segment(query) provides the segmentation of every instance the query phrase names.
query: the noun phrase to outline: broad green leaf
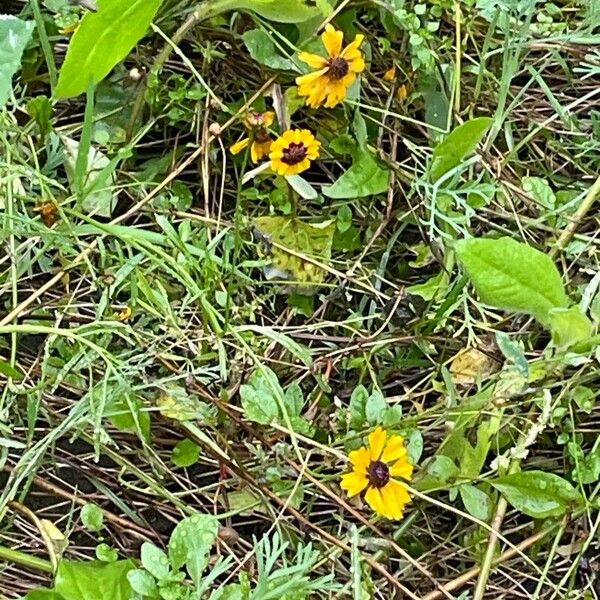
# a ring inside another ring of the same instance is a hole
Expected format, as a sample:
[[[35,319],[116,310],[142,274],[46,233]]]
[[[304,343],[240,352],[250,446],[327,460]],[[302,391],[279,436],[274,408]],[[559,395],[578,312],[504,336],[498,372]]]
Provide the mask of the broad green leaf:
[[[96,546],[95,551],[96,558],[101,561],[106,562],[116,562],[118,559],[118,551],[114,548],[105,543],[101,543]]]
[[[142,436],[146,439],[150,439],[150,412],[143,409],[143,405],[141,400],[132,394],[127,394],[119,393],[110,396],[106,407],[104,416],[108,418],[112,424],[114,426],[121,431],[135,431],[139,429]]]
[[[352,392],[349,405],[350,415],[350,424],[352,428],[357,430],[362,428],[367,419],[366,414],[366,406],[369,399],[369,394],[367,389],[362,385],[358,385]]]
[[[18,369],[12,366],[9,362],[4,360],[0,358],[0,373],[17,381],[21,381],[24,376],[22,372]]]
[[[230,8],[237,10],[245,10],[253,12],[268,20],[283,23],[298,23],[306,21],[312,18],[321,16],[318,8],[310,5],[306,0],[234,0],[230,3]]]
[[[387,191],[389,186],[389,170],[380,165],[373,155],[368,150],[363,150],[356,154],[353,164],[346,172],[341,175],[335,183],[330,186],[322,188],[322,193],[329,198],[340,199],[353,199],[382,193]]]
[[[531,517],[540,519],[562,515],[568,510],[582,504],[583,499],[580,493],[567,481],[557,475],[540,471],[528,471],[507,475],[488,482],[503,494],[507,501],[515,508]]]
[[[381,422],[388,406],[382,393],[377,389],[375,389],[368,398],[365,408],[365,414],[368,421],[371,425],[375,425]]]
[[[155,580],[149,572],[143,569],[133,569],[128,574],[128,580],[133,591],[142,596],[157,597],[158,591],[158,587]]]
[[[447,137],[434,148],[431,163],[429,169],[430,178],[435,182],[445,174],[459,165],[463,159],[472,154],[473,154],[493,120],[487,117],[480,117],[468,121],[454,129]]]
[[[462,484],[459,488],[460,495],[467,512],[473,516],[481,520],[486,521],[489,519],[491,511],[491,502],[489,496],[479,488],[469,484]]]
[[[103,517],[104,517],[102,509],[94,503],[88,503],[83,506],[81,510],[81,519],[85,528],[90,531],[101,531],[103,524]]]
[[[295,218],[279,216],[256,218],[253,223],[255,228],[272,258],[272,266],[277,272],[277,277],[299,284],[294,291],[310,290],[313,285],[321,283],[324,279],[325,271],[312,261],[306,260],[302,257],[310,258],[319,263],[328,263],[331,255],[332,242],[335,229],[335,221],[329,221],[318,223],[307,223]]]
[[[148,542],[143,542],[141,549],[141,562],[143,567],[147,571],[159,582],[168,578],[171,572],[169,560],[165,552],[152,543]]]
[[[300,385],[296,382],[292,382],[285,391],[284,400],[288,414],[291,416],[299,416],[304,406],[305,402],[304,396]]]
[[[210,551],[217,537],[218,531],[218,520],[211,515],[203,514],[196,514],[182,520],[173,531],[170,538],[168,549],[169,559],[173,570],[177,571],[185,564],[189,574],[194,582],[198,585],[201,579],[202,574],[208,563]]]
[[[428,462],[419,480],[415,481],[415,486],[418,490],[425,491],[444,486],[450,480],[456,477],[459,473],[459,469],[451,458],[443,455],[436,455]]]
[[[256,369],[249,378],[247,383],[240,386],[240,392],[241,402],[246,418],[260,424],[269,424],[279,417],[280,411],[276,396],[277,392],[283,398],[284,394],[281,388],[273,389],[274,381],[272,377],[267,377],[260,369]],[[272,376],[276,379],[274,372]],[[269,370],[268,367],[262,367]]]
[[[586,315],[582,313],[579,307],[575,306],[569,308],[556,308],[550,311],[549,315],[549,319],[553,343],[559,348],[567,348],[586,341],[590,338],[593,332],[593,326],[591,321]]]
[[[283,57],[278,51],[272,38],[266,31],[259,29],[254,29],[246,32],[241,36],[251,57],[260,64],[269,67],[273,69],[282,70],[298,71],[298,69],[293,61],[288,58]]]
[[[185,439],[178,442],[173,449],[171,456],[171,459],[174,464],[179,467],[188,467],[198,462],[200,455],[200,447],[190,439]]]
[[[35,26],[34,21],[25,21],[13,16],[5,15],[0,15],[0,110],[6,105],[12,88],[12,78],[19,69],[23,52],[30,38]]]
[[[57,99],[76,96],[86,91],[91,83],[96,85],[105,78],[115,66],[126,57],[147,31],[161,4],[161,0],[99,0],[97,12],[87,12],[71,39],[65,60],[60,71],[59,79],[55,92]]]
[[[127,578],[127,573],[136,567],[132,560],[122,560],[111,563],[96,561],[81,562],[77,561],[62,561],[59,565],[55,582],[55,592],[61,595],[66,600],[130,600],[132,591]]]
[[[61,595],[52,590],[48,589],[31,590],[22,600],[65,600]]]
[[[549,324],[549,312],[555,308],[567,308],[569,301],[562,283],[560,273],[549,256],[526,244],[505,237],[497,239],[470,239],[457,242],[456,249],[459,258],[473,282],[482,301],[498,308],[531,314],[544,324]]]

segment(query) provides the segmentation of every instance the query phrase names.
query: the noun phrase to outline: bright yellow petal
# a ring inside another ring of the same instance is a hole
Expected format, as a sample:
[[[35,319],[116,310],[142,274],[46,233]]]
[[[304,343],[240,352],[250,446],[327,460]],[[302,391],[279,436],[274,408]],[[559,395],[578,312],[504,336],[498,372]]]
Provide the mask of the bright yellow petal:
[[[388,439],[383,452],[381,460],[386,463],[390,464],[407,454],[407,451],[405,446],[403,437],[398,435],[391,435]]]
[[[357,51],[362,44],[364,40],[364,34],[357,34],[353,42],[350,43],[341,53],[341,57],[348,59],[350,55]]]
[[[370,453],[370,457],[372,461],[376,461],[380,460],[384,447],[386,441],[387,435],[386,431],[379,427],[369,435],[368,438]]]
[[[354,470],[360,473],[366,473],[370,462],[370,453],[367,447],[363,447],[350,452],[348,456],[350,461],[353,466]]]
[[[391,482],[380,488],[381,497],[382,495],[383,510],[381,514],[390,519],[398,519],[402,517],[404,503],[399,503],[396,495],[394,486],[390,485]]]
[[[411,497],[406,487],[403,483],[391,479],[386,487],[392,490],[395,497],[396,503],[400,510],[400,517],[404,509],[407,504],[411,502]]]
[[[340,55],[342,49],[343,39],[343,32],[335,30],[331,24],[327,24],[324,31],[321,35],[322,41],[330,57],[336,57]]]
[[[254,142],[251,147],[252,159],[254,162],[258,162],[265,156],[269,154],[270,149],[271,145],[271,141],[267,141],[265,142]]]
[[[397,462],[389,467],[391,477],[400,477],[406,480],[410,480],[412,476],[414,467],[408,461],[406,457],[400,458]]]
[[[359,493],[366,488],[368,484],[368,480],[365,475],[352,471],[354,472],[347,473],[342,476],[341,484],[341,488],[347,492],[348,496],[352,497]]]
[[[365,67],[365,61],[362,55],[348,61],[348,65],[351,72],[356,73],[360,73],[364,71]]]
[[[298,86],[315,85],[318,79],[327,72],[327,69],[320,69],[322,70],[312,72],[301,76],[297,77],[295,81]]]
[[[296,130],[287,130],[282,134],[281,138],[283,138],[282,148],[281,149],[285,148],[291,142],[293,142],[296,134],[295,133]]]
[[[245,138],[234,144],[230,147],[230,152],[234,155],[238,154],[239,153],[247,147],[250,141],[249,138]]]
[[[305,52],[300,52],[298,56],[299,60],[306,63],[311,67],[317,69],[323,69],[327,64],[327,59],[324,58],[318,55]]]
[[[379,489],[374,487],[369,487],[365,495],[365,500],[373,510],[380,515],[384,515],[385,509],[382,496]]]
[[[288,166],[284,163],[278,158],[271,158],[271,167],[274,172],[280,175],[285,175],[287,170]]]

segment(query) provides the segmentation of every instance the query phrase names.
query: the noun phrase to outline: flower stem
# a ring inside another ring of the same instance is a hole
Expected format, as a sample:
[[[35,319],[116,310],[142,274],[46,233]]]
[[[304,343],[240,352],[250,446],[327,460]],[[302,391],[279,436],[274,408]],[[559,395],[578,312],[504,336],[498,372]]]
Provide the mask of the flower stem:
[[[52,573],[52,566],[50,562],[35,556],[30,555],[23,552],[0,546],[0,559],[7,560],[5,561],[23,566],[47,573]]]

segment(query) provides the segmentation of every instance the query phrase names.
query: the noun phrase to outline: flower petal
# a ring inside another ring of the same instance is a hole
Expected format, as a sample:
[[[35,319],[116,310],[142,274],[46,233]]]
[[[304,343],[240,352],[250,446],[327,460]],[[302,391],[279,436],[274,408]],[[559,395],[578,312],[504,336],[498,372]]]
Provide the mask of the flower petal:
[[[311,67],[317,69],[323,69],[327,64],[327,59],[318,55],[305,52],[300,52],[298,55],[299,60],[307,64]]]
[[[295,81],[298,86],[305,86],[309,84],[317,85],[316,81],[323,75],[327,72],[327,69],[320,69],[322,70],[312,72],[301,76],[297,77]]]
[[[405,446],[403,437],[398,435],[391,435],[388,439],[382,455],[382,461],[389,464],[406,455],[407,451]]]
[[[390,482],[380,489],[383,502],[383,515],[390,519],[398,519],[402,517],[404,504],[398,502],[394,486]]]
[[[386,441],[387,435],[386,431],[379,426],[376,430],[371,433],[368,437],[370,452],[370,457],[372,461],[376,461],[380,460],[384,447]]]
[[[341,484],[341,488],[346,491],[349,497],[355,496],[367,487],[368,483],[367,477],[363,474],[352,471],[354,472],[347,473],[342,476]]]
[[[336,57],[340,55],[343,42],[343,32],[335,30],[331,24],[327,24],[324,31],[321,35],[322,41],[330,57]]]
[[[230,147],[230,152],[234,155],[238,154],[239,153],[247,147],[250,142],[249,138],[244,138]]]
[[[341,53],[341,57],[348,59],[350,54],[351,54],[358,50],[364,40],[364,34],[356,34],[354,41],[349,44]]]
[[[365,61],[362,55],[347,61],[348,65],[351,72],[356,73],[360,73],[364,71],[365,67]]]
[[[389,467],[391,477],[400,477],[406,480],[410,480],[412,476],[413,472],[413,465],[408,462],[407,457],[401,458],[394,464]]]
[[[362,473],[366,473],[370,462],[370,453],[368,447],[362,447],[358,449],[350,452],[348,456],[354,470]]]
[[[365,500],[373,510],[380,515],[385,516],[385,507],[381,493],[379,489],[374,487],[369,487],[365,495]]]
[[[264,126],[265,127],[269,127],[273,124],[275,116],[275,113],[272,111],[268,111],[264,113],[263,112]]]
[[[405,485],[402,483],[392,479],[387,485],[386,487],[392,490],[395,497],[396,505],[400,510],[400,518],[403,512],[406,505],[412,501],[411,497]]]

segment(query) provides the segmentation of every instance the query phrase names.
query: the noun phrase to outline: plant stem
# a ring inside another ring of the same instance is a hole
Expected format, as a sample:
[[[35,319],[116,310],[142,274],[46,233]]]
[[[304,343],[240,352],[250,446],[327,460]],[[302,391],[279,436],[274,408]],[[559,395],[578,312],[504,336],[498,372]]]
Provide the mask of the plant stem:
[[[47,573],[52,573],[52,566],[50,562],[35,556],[30,555],[23,552],[0,546],[0,559],[7,560],[5,561],[23,566]]]

